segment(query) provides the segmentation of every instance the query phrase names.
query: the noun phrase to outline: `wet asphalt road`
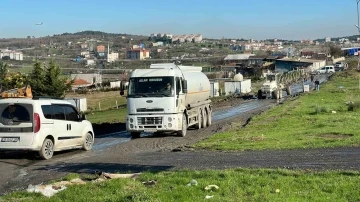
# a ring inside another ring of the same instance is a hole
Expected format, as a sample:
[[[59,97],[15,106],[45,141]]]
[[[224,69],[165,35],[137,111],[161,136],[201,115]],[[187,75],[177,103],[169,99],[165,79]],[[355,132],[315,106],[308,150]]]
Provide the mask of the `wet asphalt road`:
[[[187,168],[192,169],[221,169],[242,167],[253,168],[282,168],[305,169],[347,169],[356,170],[360,169],[360,161],[358,157],[360,154],[360,148],[307,149],[303,150],[259,151],[233,152],[189,151],[176,152],[166,151],[167,146],[173,146],[178,144],[187,143],[186,138],[171,137],[152,137],[148,134],[143,138],[132,140],[126,132],[121,132],[110,134],[96,138],[96,143],[94,146],[93,151],[85,152],[77,150],[73,151],[63,152],[54,156],[53,159],[46,161],[36,160],[33,154],[11,153],[0,156],[0,195],[12,190],[25,188],[30,184],[37,184],[61,177],[70,172],[93,172],[96,170],[100,170],[108,172],[137,172],[147,170],[170,170]],[[251,100],[241,105],[213,112],[213,123],[220,125],[226,124],[226,120],[233,118],[238,118],[248,113],[258,110],[264,110],[277,104],[275,100]],[[301,84],[293,87],[293,93],[297,90],[302,90]],[[196,136],[197,131],[190,131],[190,136]],[[205,129],[202,133],[214,133]]]

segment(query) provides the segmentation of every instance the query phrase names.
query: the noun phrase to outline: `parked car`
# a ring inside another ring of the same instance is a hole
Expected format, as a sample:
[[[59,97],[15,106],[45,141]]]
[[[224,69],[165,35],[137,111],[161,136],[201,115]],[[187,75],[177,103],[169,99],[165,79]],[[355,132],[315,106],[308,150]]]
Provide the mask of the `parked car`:
[[[347,63],[343,62],[339,62],[335,63],[335,71],[345,71],[343,70],[347,69]]]
[[[81,115],[71,103],[64,100],[13,98],[8,98],[4,99],[0,99],[0,150],[24,150],[37,151],[42,159],[50,159],[56,151],[80,148],[87,150],[91,150],[94,142],[94,134],[92,124],[86,120],[86,115]]]
[[[335,67],[331,65],[327,66],[325,66],[317,70],[316,69],[316,74],[332,73],[335,73]]]

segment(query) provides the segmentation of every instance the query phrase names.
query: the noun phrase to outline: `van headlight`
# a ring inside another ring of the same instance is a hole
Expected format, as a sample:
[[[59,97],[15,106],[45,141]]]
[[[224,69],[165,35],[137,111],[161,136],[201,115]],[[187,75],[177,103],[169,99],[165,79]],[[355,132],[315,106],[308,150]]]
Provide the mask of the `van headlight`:
[[[168,117],[168,122],[171,122],[172,120],[172,118],[170,117]]]
[[[130,123],[133,123],[134,119],[133,121],[133,118],[131,118],[129,119]]]

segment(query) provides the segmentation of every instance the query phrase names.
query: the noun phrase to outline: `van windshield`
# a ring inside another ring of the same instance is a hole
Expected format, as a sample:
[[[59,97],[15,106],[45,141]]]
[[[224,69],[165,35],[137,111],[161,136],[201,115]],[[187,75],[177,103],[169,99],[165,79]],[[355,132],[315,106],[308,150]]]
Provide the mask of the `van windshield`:
[[[174,95],[174,77],[137,77],[135,78],[130,78],[129,84],[128,97],[155,97],[164,96],[168,97]]]
[[[32,105],[30,104],[0,104],[0,114],[1,112],[0,122],[4,125],[18,125],[21,123],[28,123],[32,122],[32,113],[33,115],[32,109]]]

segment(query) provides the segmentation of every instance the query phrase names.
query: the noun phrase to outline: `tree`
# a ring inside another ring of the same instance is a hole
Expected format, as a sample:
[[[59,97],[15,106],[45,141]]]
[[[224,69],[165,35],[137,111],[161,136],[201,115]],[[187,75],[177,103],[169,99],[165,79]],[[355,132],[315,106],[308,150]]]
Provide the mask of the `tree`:
[[[7,63],[0,62],[0,92],[2,92],[2,91],[7,89],[8,87],[8,81],[6,77],[8,72],[7,66],[8,67]]]
[[[74,80],[67,81],[67,78],[63,77],[61,77],[61,71],[60,67],[56,65],[53,61],[49,61],[49,65],[45,70],[45,86],[46,84],[45,90],[45,94],[49,96],[59,97],[63,97],[66,91],[70,90],[74,81]]]
[[[338,57],[340,57],[344,55],[340,47],[331,45],[330,48],[330,52],[331,56]]]
[[[42,96],[46,95],[46,91],[45,76],[45,72],[43,68],[41,67],[41,63],[38,61],[36,61],[32,70],[30,74],[29,75],[29,82],[32,89],[32,92],[34,96]]]

